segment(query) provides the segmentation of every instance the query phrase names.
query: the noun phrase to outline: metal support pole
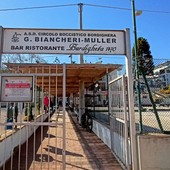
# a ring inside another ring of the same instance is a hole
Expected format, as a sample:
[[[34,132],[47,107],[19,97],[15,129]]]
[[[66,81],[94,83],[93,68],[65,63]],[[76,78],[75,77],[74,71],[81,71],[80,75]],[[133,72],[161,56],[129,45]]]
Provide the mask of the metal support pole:
[[[79,6],[80,20],[80,30],[84,29],[83,28],[82,23],[82,15],[83,3],[79,3],[78,6]],[[80,56],[80,64],[83,64],[84,63],[83,59],[83,55],[81,53]]]
[[[85,110],[85,104],[84,89],[84,83],[81,79],[79,82],[79,124],[81,124],[81,117]]]
[[[3,29],[1,25],[0,27],[0,71],[1,73],[2,65],[2,54],[3,40]],[[0,114],[1,112],[1,102],[0,104]],[[1,119],[1,114],[0,117]],[[1,81],[0,80],[0,82],[1,82]]]
[[[110,116],[109,103],[110,102],[109,99],[109,82],[108,75],[109,77],[108,69],[107,67],[106,73],[108,74],[106,74],[107,88],[107,93],[106,98],[108,110],[108,122],[110,125]]]
[[[138,52],[137,37],[136,23],[135,8],[135,4],[134,0],[131,0],[132,4],[132,9],[133,25],[134,33],[135,49],[134,47],[135,55],[135,79],[136,79],[135,83],[137,96],[138,108],[139,117],[140,129],[140,133],[144,132],[143,131],[142,122],[142,117],[141,102],[141,97],[140,82],[140,78],[139,73],[140,75],[139,68],[139,59]]]
[[[81,79],[80,81],[79,86],[79,122],[81,125],[81,117],[85,110],[85,104],[84,89],[84,83]],[[80,3],[77,5],[79,6],[80,20],[80,30],[84,29],[83,28],[82,23],[82,9],[83,5],[84,4]],[[84,63],[83,58],[83,54],[80,54],[80,64],[83,64]]]
[[[66,66],[67,65],[63,64],[63,147],[62,156],[63,166],[63,170],[67,169],[66,168],[66,151],[65,153],[66,149],[66,105],[65,107],[66,99]]]
[[[94,86],[93,89],[93,114],[94,118],[96,118],[95,111],[95,95]]]
[[[0,71],[2,68],[2,54],[3,40],[3,28],[4,27],[0,26]]]
[[[136,135],[136,126],[135,119],[134,104],[133,87],[133,81],[131,64],[131,60],[130,43],[130,33],[129,29],[126,29],[126,64],[127,76],[128,98],[128,106],[129,110],[130,128],[130,133],[131,145],[132,163],[132,170],[136,170],[138,169],[137,156],[137,152]]]
[[[142,118],[141,101],[141,96],[140,96],[141,94],[140,87],[139,74],[140,72],[143,77],[146,87],[148,91],[149,97],[152,104],[153,109],[153,113],[154,112],[160,129],[162,133],[166,133],[163,128],[161,122],[161,121],[157,112],[156,106],[153,99],[152,94],[147,81],[146,76],[144,72],[141,68],[139,64],[139,56],[136,54],[138,54],[137,37],[136,25],[135,8],[135,4],[134,0],[131,0],[132,4],[133,23],[134,27],[134,31],[135,47],[135,63],[136,77],[137,83],[136,81],[136,86],[138,101],[138,109],[139,115],[140,129],[140,133],[143,133]]]

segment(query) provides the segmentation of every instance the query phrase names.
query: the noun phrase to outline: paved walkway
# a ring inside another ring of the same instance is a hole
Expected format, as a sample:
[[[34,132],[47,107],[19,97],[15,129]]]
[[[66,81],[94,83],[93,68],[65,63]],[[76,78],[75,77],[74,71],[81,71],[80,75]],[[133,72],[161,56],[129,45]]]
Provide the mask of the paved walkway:
[[[70,116],[66,113],[66,170],[123,170],[107,146],[93,133],[88,132],[77,123],[75,116]],[[35,135],[32,136],[26,144],[21,147],[21,151],[20,160],[18,160],[19,156],[18,147],[14,151],[14,155],[12,159],[13,161],[9,160],[5,167],[4,166],[5,170],[13,170],[27,170],[25,169],[34,170],[59,170],[63,168],[62,159],[62,126],[59,125],[57,128],[50,126],[49,128],[46,126],[38,128]],[[63,115],[59,115],[58,122],[62,116]],[[18,168],[18,161],[19,163],[20,166]],[[35,141],[35,147],[33,146]]]

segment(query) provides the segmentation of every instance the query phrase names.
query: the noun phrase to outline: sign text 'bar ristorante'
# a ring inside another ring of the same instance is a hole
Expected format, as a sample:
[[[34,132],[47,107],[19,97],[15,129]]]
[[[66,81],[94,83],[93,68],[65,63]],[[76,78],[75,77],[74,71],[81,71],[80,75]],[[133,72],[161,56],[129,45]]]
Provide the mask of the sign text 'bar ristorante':
[[[21,53],[25,54],[29,53],[46,54],[82,54],[89,55],[96,54],[101,55],[99,54],[112,55],[125,55],[124,31],[119,31],[105,30],[107,31],[99,30],[64,30],[32,29],[25,29],[3,28],[3,48],[2,53]]]

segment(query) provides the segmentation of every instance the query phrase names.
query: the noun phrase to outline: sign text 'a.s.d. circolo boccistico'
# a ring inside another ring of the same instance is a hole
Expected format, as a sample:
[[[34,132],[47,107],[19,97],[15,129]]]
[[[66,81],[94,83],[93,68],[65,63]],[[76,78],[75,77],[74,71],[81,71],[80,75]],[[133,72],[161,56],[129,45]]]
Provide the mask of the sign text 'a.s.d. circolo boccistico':
[[[29,53],[44,54],[80,54],[91,55],[96,54],[101,55],[105,54],[106,55],[125,55],[125,45],[124,41],[125,33],[124,31],[104,30],[106,31],[100,30],[67,30],[31,29],[27,29],[3,28],[3,44],[2,53],[20,53],[25,54]]]

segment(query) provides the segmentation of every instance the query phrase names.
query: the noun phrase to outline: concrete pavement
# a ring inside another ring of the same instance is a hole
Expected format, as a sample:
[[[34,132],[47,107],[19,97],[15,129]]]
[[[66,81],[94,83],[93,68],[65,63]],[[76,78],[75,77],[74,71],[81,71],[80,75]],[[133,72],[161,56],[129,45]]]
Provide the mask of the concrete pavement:
[[[78,123],[75,116],[70,116],[67,111],[66,116],[66,148],[65,152],[66,156],[66,170],[122,170],[122,169],[118,162],[109,149],[94,133],[90,133],[85,130],[87,129],[82,128]],[[63,169],[62,158],[62,140],[63,142],[62,133],[62,125],[58,125],[57,128],[54,126],[44,126],[39,128],[34,135],[30,138],[28,142],[22,146],[20,155],[18,151],[21,149],[17,148],[15,149],[13,158],[9,160],[5,167],[4,166],[5,170],[10,170],[12,166],[12,170],[23,170],[27,169],[32,170],[45,170],[49,169],[50,170]],[[57,120],[53,117],[52,120],[60,122],[62,119],[62,114],[57,116]]]

